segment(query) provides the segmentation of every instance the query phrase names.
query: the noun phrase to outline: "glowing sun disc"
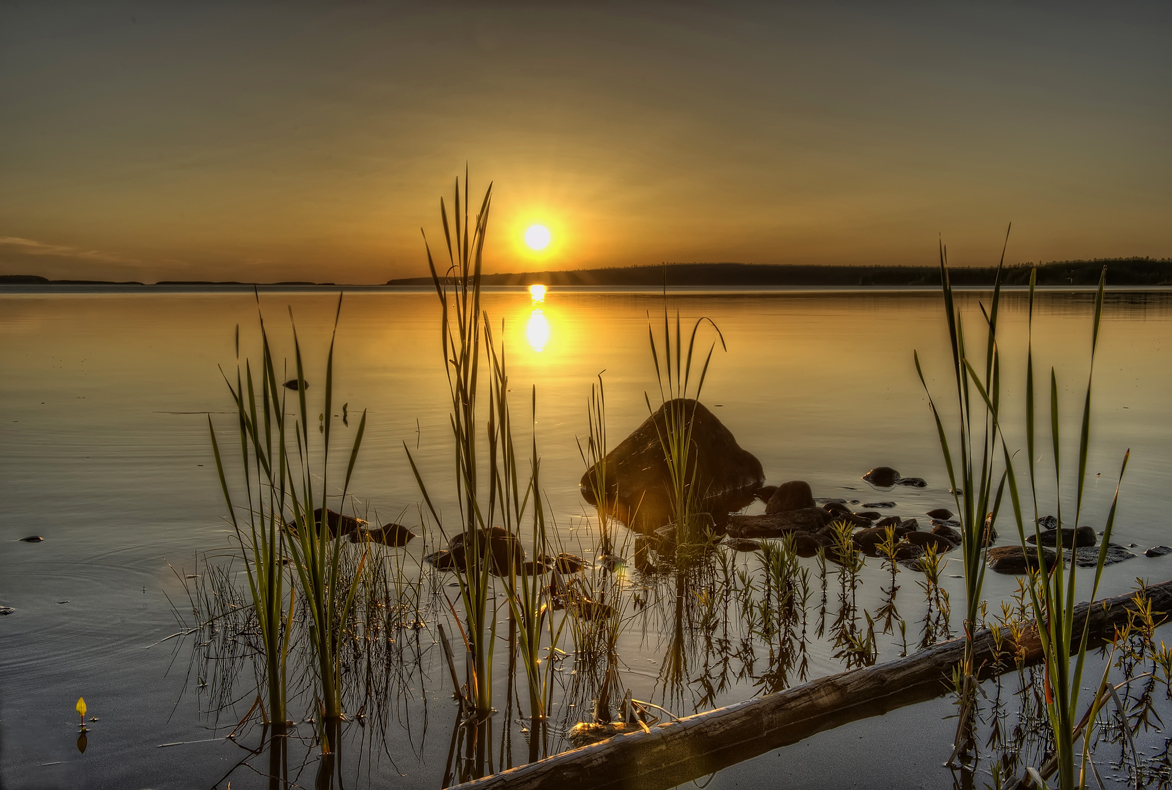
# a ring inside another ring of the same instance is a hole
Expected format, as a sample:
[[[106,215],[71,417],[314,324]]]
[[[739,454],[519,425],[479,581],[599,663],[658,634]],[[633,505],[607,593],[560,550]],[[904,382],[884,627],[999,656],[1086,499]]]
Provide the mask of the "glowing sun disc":
[[[548,246],[551,240],[551,236],[550,232],[545,226],[539,225],[533,225],[526,230],[524,238],[527,245],[534,250],[542,250]]]

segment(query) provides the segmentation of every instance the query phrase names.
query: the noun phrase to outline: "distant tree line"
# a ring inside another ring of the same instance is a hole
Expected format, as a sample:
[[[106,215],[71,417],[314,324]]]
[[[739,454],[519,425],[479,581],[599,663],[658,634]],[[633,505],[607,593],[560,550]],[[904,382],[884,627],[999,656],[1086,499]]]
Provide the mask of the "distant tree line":
[[[868,266],[776,265],[733,263],[666,263],[662,265],[483,275],[486,285],[525,285],[537,283],[559,286],[683,286],[940,286],[939,266]],[[1172,259],[1154,259],[1137,257],[1049,262],[1038,266],[1038,285],[1096,285],[1103,266],[1108,267],[1108,283],[1112,285],[1172,285]],[[970,286],[993,285],[996,267],[956,267],[949,270],[953,285]],[[1008,265],[1003,272],[1003,282],[1010,285],[1027,285],[1033,264]],[[388,285],[413,285],[430,284],[430,278],[406,278],[388,281]]]

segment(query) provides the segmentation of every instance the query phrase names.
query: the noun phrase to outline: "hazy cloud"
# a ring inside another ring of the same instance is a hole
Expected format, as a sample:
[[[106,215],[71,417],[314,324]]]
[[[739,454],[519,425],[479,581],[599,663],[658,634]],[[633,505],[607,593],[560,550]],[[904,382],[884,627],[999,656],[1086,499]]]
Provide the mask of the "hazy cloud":
[[[47,256],[77,260],[84,260],[120,264],[139,264],[138,260],[96,250],[89,250],[63,245],[48,244],[25,238],[6,236],[0,238],[0,253],[6,252],[37,256]]]

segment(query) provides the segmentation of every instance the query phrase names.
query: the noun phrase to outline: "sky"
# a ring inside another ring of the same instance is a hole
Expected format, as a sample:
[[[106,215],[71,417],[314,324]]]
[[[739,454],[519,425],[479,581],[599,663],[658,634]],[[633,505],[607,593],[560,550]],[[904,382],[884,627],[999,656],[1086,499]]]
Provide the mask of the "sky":
[[[68,3],[2,0],[0,4],[0,273],[83,279],[375,282],[427,274],[421,228],[433,243],[443,240],[438,204],[468,167],[474,203],[494,184],[485,267],[494,272],[689,262],[933,265],[942,238],[954,265],[994,265],[1010,220],[1009,262],[1128,256],[1172,257],[1172,3],[647,3],[629,2]],[[534,223],[548,226],[553,240],[541,253],[526,248],[522,234]]]

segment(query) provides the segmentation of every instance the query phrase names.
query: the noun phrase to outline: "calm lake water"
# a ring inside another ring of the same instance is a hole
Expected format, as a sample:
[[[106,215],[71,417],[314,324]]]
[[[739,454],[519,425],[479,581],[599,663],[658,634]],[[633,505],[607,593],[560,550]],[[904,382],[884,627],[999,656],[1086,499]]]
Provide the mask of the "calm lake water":
[[[160,641],[179,630],[171,606],[191,616],[179,575],[198,573],[197,553],[232,550],[208,435],[208,413],[224,438],[236,429],[221,368],[234,377],[234,331],[239,324],[243,356],[259,359],[257,307],[251,291],[0,290],[0,604],[16,611],[0,619],[0,785],[6,788],[263,786],[243,746],[224,739],[256,695],[246,681],[229,694],[238,704],[215,717],[205,671],[191,665],[193,637]],[[912,362],[917,349],[937,401],[951,406],[951,376],[941,296],[935,291],[680,291],[666,295],[687,330],[702,315],[718,324],[728,350],[716,349],[702,398],[764,467],[767,483],[806,479],[818,497],[897,504],[884,512],[918,518],[934,506],[954,509],[931,414]],[[587,434],[586,401],[599,373],[605,381],[610,443],[615,445],[648,415],[644,395],[659,403],[648,341],[648,320],[661,327],[665,297],[657,292],[552,290],[540,304],[522,290],[487,293],[484,304],[508,351],[517,421],[528,424],[530,391],[536,387],[535,425],[546,498],[567,549],[586,554],[588,511],[576,488],[584,468],[575,440]],[[348,405],[350,426],[336,425],[347,445],[363,408],[369,421],[351,491],[369,517],[419,527],[419,492],[403,449],[410,446],[442,510],[453,512],[448,390],[440,352],[439,311],[433,291],[347,291],[338,331],[334,403]],[[1109,292],[1095,373],[1093,448],[1084,523],[1102,527],[1126,449],[1133,451],[1121,495],[1115,538],[1141,555],[1106,571],[1100,595],[1127,593],[1139,577],[1155,582],[1172,577],[1172,558],[1146,559],[1141,549],[1172,541],[1168,525],[1172,443],[1172,291]],[[950,701],[942,700],[820,735],[717,775],[717,786],[777,786],[779,765],[795,786],[842,786],[862,777],[890,777],[892,786],[938,786],[952,779],[940,766],[951,749]],[[355,729],[343,771],[352,786],[440,787],[457,714],[433,632],[423,629],[421,672],[395,700],[382,745]],[[764,652],[754,670],[709,689],[699,662],[674,690],[662,682],[666,625],[643,614],[623,637],[624,679],[635,695],[682,715],[759,694]],[[1056,368],[1071,468],[1087,371],[1093,293],[1045,292],[1034,321],[1038,371]],[[292,358],[291,308],[306,358],[311,413],[319,412],[325,359],[337,296],[330,292],[266,291],[259,297],[278,359]],[[1006,297],[1002,344],[1005,398],[1021,411],[1027,296],[1013,292]],[[928,480],[928,487],[875,491],[859,477],[877,464]],[[520,764],[528,753],[516,708],[495,726],[518,733],[494,764]],[[844,665],[824,643],[811,644],[809,677],[841,671]],[[942,576],[958,627],[964,596],[958,557]],[[94,717],[84,754],[78,752],[74,704],[83,695]],[[924,613],[910,572],[902,577],[910,632]],[[985,592],[992,602],[1012,595],[1016,580],[989,574]],[[962,295],[971,339],[979,337],[979,291]],[[886,573],[871,559],[863,570],[864,590],[878,591]],[[307,747],[298,759],[301,785],[311,783],[317,752]],[[880,662],[900,654],[896,636],[881,637]],[[889,744],[891,728],[915,733],[914,746]],[[412,568],[425,551],[422,539],[403,549]],[[291,715],[310,716],[305,700],[291,703]],[[750,553],[733,557],[738,568],[759,563]],[[559,712],[568,724],[586,716],[568,708]],[[1010,425],[1011,442],[1021,443],[1020,425]]]

